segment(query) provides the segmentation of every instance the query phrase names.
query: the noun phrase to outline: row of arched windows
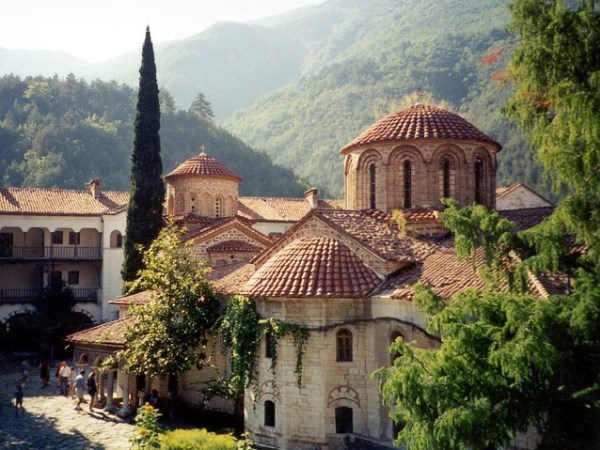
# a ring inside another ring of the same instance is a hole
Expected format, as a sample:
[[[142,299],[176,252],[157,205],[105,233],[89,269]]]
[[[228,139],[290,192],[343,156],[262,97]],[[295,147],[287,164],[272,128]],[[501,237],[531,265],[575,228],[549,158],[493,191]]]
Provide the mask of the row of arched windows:
[[[451,198],[456,197],[456,162],[452,156],[448,155],[444,155],[440,160],[439,173],[440,198]],[[412,159],[406,157],[401,164],[401,181],[400,185],[402,202],[401,207],[405,209],[411,209],[414,205],[414,189],[415,165]],[[484,158],[477,156],[474,162],[474,197],[476,202],[484,204],[486,199],[485,192],[485,167]],[[377,163],[371,162],[368,167],[368,203],[370,209],[377,209]]]

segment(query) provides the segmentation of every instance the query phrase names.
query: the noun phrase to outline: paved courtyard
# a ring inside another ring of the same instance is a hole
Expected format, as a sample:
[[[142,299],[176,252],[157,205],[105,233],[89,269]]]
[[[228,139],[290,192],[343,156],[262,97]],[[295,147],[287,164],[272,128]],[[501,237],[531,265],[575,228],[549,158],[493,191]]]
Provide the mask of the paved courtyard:
[[[47,449],[58,450],[81,450],[85,449],[102,450],[124,450],[130,448],[129,439],[135,428],[133,424],[124,421],[99,409],[89,412],[88,405],[82,405],[82,411],[75,411],[75,401],[60,395],[54,374],[55,366],[51,367],[51,384],[42,390],[38,371],[34,366],[30,372],[31,376],[27,387],[24,391],[24,416],[15,417],[14,402],[14,394],[21,372],[19,364],[13,361],[0,360],[0,449],[37,450]]]

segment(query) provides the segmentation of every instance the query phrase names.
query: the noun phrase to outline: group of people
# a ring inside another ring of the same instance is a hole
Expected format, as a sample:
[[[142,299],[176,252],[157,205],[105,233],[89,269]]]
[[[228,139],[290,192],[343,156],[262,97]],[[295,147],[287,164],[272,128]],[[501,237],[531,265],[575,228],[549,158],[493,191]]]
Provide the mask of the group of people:
[[[85,391],[90,395],[89,408],[90,412],[96,402],[97,391],[96,374],[92,370],[86,379],[86,370],[80,370],[78,375],[73,367],[69,367],[65,360],[61,360],[56,369],[56,376],[61,395],[66,397],[77,398],[76,410],[81,410],[80,404],[85,402],[84,397]],[[24,390],[27,386],[29,379],[29,362],[25,361],[22,364],[22,374],[21,379],[15,390],[15,416],[19,417],[19,410],[23,416],[23,404]],[[50,377],[50,366],[47,361],[43,361],[39,366],[39,373],[41,381],[41,388],[45,388],[49,385]]]

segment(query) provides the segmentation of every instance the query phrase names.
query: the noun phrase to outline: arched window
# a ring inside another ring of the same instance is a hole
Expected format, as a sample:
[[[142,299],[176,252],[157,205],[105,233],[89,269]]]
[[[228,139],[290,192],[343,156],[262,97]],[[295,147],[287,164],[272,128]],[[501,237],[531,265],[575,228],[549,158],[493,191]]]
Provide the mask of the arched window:
[[[369,167],[369,201],[370,209],[376,209],[376,165],[372,163]]]
[[[353,433],[353,411],[351,407],[336,407],[335,411],[336,433]]]
[[[121,233],[117,230],[113,230],[110,236],[110,247],[113,248],[119,248],[123,246],[123,237]]]
[[[484,190],[484,163],[483,158],[477,157],[475,161],[475,184],[474,189],[475,187],[475,200],[477,203],[484,204],[485,195]]]
[[[405,209],[411,208],[412,204],[412,165],[411,161],[407,159],[403,163],[403,203]]]
[[[223,213],[223,200],[221,197],[217,197],[215,200],[215,217],[222,217]]]
[[[452,196],[451,187],[451,162],[449,158],[445,157],[442,162],[442,194],[443,198],[449,198]]]
[[[272,401],[268,400],[264,402],[264,425],[267,426],[271,427],[275,427],[275,403]]]
[[[337,343],[337,361],[352,361],[352,335],[350,331],[346,329],[341,329],[343,330],[338,331],[336,339]]]

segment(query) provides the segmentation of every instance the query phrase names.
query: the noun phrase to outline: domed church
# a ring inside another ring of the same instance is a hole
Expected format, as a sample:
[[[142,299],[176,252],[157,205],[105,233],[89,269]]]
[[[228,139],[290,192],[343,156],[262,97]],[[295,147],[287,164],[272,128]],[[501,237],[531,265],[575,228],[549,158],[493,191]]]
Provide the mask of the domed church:
[[[271,369],[272,358],[265,339],[261,343],[257,364],[258,390],[247,389],[244,400],[244,425],[251,438],[263,446],[291,449],[391,448],[397,430],[389,415],[389,408],[383,405],[372,372],[393,362],[388,345],[399,337],[428,349],[439,345],[439,337],[427,333],[423,314],[414,307],[412,286],[419,281],[429,284],[437,294],[447,298],[468,287],[484,287],[470,261],[457,261],[451,239],[438,218],[442,198],[451,196],[463,204],[479,203],[494,209],[496,157],[502,146],[456,114],[436,107],[417,104],[376,122],[341,149],[345,179],[344,201],[318,200],[316,189],[308,191],[305,199],[239,198],[238,193],[239,177],[204,151],[165,176],[167,187],[167,212],[188,226],[197,257],[216,262],[215,249],[230,249],[229,264],[221,261],[214,280],[214,288],[225,295],[242,294],[252,299],[260,316],[303,325],[309,333],[302,362],[301,385],[295,372],[296,350],[290,336],[279,339],[276,370]],[[215,374],[206,369],[180,374],[178,395],[191,405],[196,404],[201,390]],[[99,350],[101,338],[92,328],[70,337],[76,348],[75,359]],[[118,373],[118,390],[135,393],[135,374]],[[207,404],[209,409],[232,412],[232,405],[216,399]],[[407,230],[400,230],[392,217],[393,210],[403,210]],[[531,284],[534,295],[545,296],[548,292],[540,280]],[[226,360],[215,360],[222,373],[227,371]],[[161,380],[148,380],[148,384],[164,390]],[[279,220],[266,211],[278,211]],[[126,297],[116,302],[127,306]],[[101,330],[106,337],[108,324]]]

